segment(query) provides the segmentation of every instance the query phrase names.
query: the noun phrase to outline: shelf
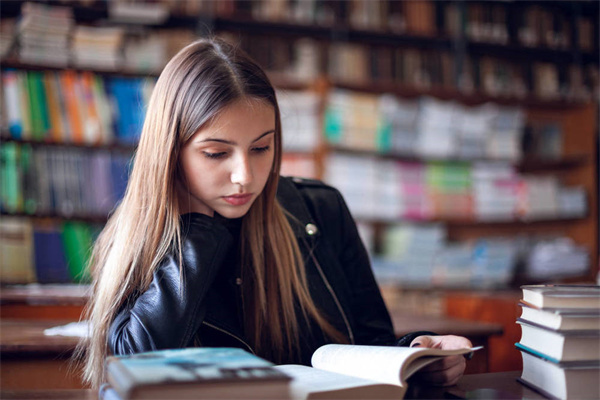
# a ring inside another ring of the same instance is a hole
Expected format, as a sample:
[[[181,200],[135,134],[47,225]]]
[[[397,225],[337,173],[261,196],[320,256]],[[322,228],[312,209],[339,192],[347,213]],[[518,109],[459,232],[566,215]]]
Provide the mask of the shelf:
[[[8,132],[4,131],[0,131],[1,138],[0,142],[11,142],[30,145],[33,147],[47,147],[45,146],[88,150],[92,151],[99,150],[104,150],[125,152],[132,153],[135,149],[137,145],[117,144],[99,144],[95,145],[89,144],[81,144],[62,142],[16,139],[10,137]]]
[[[467,44],[467,54],[482,57],[493,57],[524,61],[547,62],[559,64],[578,63],[582,60],[585,64],[592,63],[598,64],[598,52],[579,52],[571,50],[564,50],[540,47],[531,47],[512,45],[503,45],[469,41]]]
[[[141,78],[158,78],[161,71],[154,72],[148,71],[116,70],[100,69],[79,67],[71,65],[63,67],[42,65],[21,62],[12,58],[11,59],[1,60],[1,69],[12,69],[38,71],[53,71],[60,72],[67,69],[79,72],[91,72],[98,75],[107,76]],[[308,90],[314,83],[296,79],[284,73],[267,71],[267,74],[273,85],[277,88],[287,90]]]
[[[158,77],[160,72],[143,71],[119,70],[101,69],[80,67],[72,65],[62,66],[56,66],[25,63],[13,58],[10,58],[5,60],[1,60],[1,69],[16,69],[38,71],[56,71],[58,72],[66,70],[72,70],[78,72],[92,72],[99,75],[125,77],[139,78],[143,77],[154,78]]]
[[[434,218],[425,220],[415,219],[405,219],[401,218],[395,219],[385,219],[369,218],[358,216],[353,217],[358,221],[380,225],[388,225],[404,223],[429,224],[440,223],[450,226],[461,227],[480,227],[484,226],[495,227],[521,227],[525,225],[538,225],[536,226],[550,225],[558,223],[574,223],[584,221],[587,216],[563,218],[533,219],[498,220],[478,220],[471,218]]]
[[[104,224],[108,221],[108,216],[92,215],[73,215],[69,216],[61,215],[56,213],[46,214],[30,214],[22,212],[8,212],[4,210],[0,211],[0,215],[5,216],[10,216],[24,218],[28,218],[42,220],[53,219],[51,220],[72,221],[84,222],[94,224]]]
[[[444,100],[454,100],[469,106],[478,105],[490,102],[502,105],[516,106],[516,105],[530,108],[553,109],[560,110],[583,107],[593,102],[593,100],[587,101],[552,100],[540,99],[533,96],[527,96],[523,98],[512,96],[492,96],[480,93],[463,93],[459,89],[445,88],[423,88],[390,82],[381,81],[357,83],[338,81],[333,80],[330,85],[337,88],[377,94],[390,93],[400,97],[411,98],[423,96],[430,96]]]
[[[530,172],[548,170],[566,169],[575,168],[587,164],[591,158],[585,155],[571,156],[566,156],[559,159],[536,159],[530,158],[525,160],[519,161],[507,159],[491,158],[473,158],[469,159],[454,157],[447,157],[441,158],[395,154],[373,151],[353,149],[340,146],[331,145],[327,148],[332,152],[337,152],[366,157],[374,157],[409,162],[419,162],[423,163],[428,162],[461,163],[475,163],[479,162],[502,163],[511,164],[517,169],[522,172]]]

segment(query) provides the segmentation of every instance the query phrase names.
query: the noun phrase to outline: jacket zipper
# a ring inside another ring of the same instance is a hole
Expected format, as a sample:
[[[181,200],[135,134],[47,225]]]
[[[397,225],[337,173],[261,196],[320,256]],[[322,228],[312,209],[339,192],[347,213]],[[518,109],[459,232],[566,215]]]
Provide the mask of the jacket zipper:
[[[239,337],[223,329],[216,326],[205,321],[201,323],[204,324],[208,326],[225,334],[234,338],[240,342],[245,345],[252,354],[255,354],[254,350],[245,341]]]
[[[355,344],[355,341],[353,333],[346,315],[336,295],[324,274],[321,268],[314,255],[311,255],[320,275],[326,286],[328,290],[332,296],[342,316],[348,332],[349,333],[349,337],[351,344]]]

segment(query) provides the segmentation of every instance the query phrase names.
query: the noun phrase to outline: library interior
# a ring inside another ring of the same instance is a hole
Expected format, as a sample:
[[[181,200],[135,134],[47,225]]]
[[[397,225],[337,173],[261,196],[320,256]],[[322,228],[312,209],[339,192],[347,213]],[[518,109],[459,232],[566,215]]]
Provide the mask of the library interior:
[[[123,195],[151,92],[162,69],[178,51],[198,38],[217,36],[240,47],[262,66],[276,89],[281,114],[283,149],[281,175],[320,180],[340,190],[355,220],[398,336],[417,330],[461,335],[484,347],[467,364],[466,374],[513,373],[524,369],[522,351],[514,345],[522,339],[522,286],[549,283],[599,285],[598,179],[599,169],[599,2],[595,0],[552,1],[468,0],[9,0],[0,6],[1,115],[0,174],[0,390],[53,390],[85,388],[69,360],[77,343],[88,327],[79,319],[89,297],[90,275],[87,266],[92,244]]]

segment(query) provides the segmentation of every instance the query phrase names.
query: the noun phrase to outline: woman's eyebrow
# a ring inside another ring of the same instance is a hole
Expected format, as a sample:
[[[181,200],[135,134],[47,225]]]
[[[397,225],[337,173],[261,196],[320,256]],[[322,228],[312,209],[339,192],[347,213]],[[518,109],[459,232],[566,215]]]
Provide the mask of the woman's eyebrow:
[[[236,145],[237,143],[236,142],[224,139],[214,138],[207,138],[202,140],[201,139],[200,143],[207,142],[217,142],[232,145]],[[270,134],[275,132],[275,129],[265,132],[251,142],[253,143],[258,141],[264,137]]]

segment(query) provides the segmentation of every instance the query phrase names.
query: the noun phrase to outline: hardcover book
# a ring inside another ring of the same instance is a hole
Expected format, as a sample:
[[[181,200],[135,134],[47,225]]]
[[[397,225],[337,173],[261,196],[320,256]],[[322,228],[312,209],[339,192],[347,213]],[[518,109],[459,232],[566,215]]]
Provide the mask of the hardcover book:
[[[112,356],[107,358],[106,367],[109,384],[117,393],[121,399],[194,399],[203,398],[216,399],[220,398],[235,399],[289,399],[289,376],[273,368],[273,364],[241,349],[233,348],[186,348],[142,353],[126,356]]]
[[[539,352],[556,362],[569,361],[600,360],[600,330],[573,331],[563,332],[556,331],[545,327],[528,323],[520,318],[516,321],[521,325],[522,333],[521,339],[519,343],[529,348]]]
[[[556,362],[550,359],[543,354],[517,343],[517,347],[521,352],[523,360],[523,372],[519,381],[550,398],[567,399],[596,399],[600,397],[600,387],[597,382],[600,371],[600,360],[584,361]]]
[[[523,294],[523,300],[528,303],[541,308],[577,308],[600,309],[600,286],[594,285],[525,285],[521,287]]]
[[[600,309],[543,309],[521,301],[518,305],[522,307],[521,319],[527,322],[535,324],[559,331],[586,330],[596,330],[600,329]]]

